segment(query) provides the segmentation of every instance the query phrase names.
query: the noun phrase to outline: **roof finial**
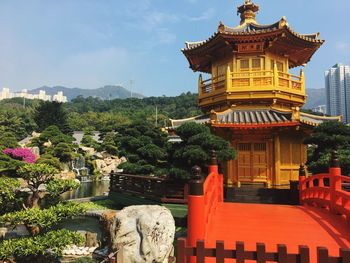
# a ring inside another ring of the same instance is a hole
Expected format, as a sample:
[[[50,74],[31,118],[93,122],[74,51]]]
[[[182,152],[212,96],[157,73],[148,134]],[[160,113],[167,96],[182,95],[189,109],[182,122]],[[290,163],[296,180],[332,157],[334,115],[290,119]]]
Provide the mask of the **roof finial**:
[[[239,6],[238,9],[238,13],[239,13],[241,17],[241,21],[240,23],[241,25],[245,23],[256,23],[256,12],[260,11],[259,10],[259,6],[251,2],[251,0],[245,0],[243,5]]]

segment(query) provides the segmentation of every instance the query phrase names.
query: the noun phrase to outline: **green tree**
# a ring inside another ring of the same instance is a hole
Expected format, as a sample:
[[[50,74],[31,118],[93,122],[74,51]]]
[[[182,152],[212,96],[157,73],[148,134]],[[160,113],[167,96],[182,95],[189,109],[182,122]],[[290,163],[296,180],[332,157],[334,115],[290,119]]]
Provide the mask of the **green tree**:
[[[36,110],[36,112],[34,116],[34,119],[38,127],[38,130],[41,131],[45,130],[48,127],[53,125],[58,126],[60,130],[66,134],[71,134],[72,131],[67,124],[67,115],[62,103],[45,101],[41,103],[39,107]]]
[[[0,176],[0,190],[1,188],[0,195],[0,214],[6,213],[11,211],[18,210],[22,202],[19,190],[20,188],[20,184],[18,180],[13,178],[10,178],[2,176],[1,178]]]
[[[61,162],[65,162],[65,163],[69,162],[73,159],[75,155],[72,148],[69,144],[61,142],[54,147],[52,152],[53,156],[58,158]]]
[[[57,196],[61,193],[65,192],[69,190],[75,189],[80,186],[70,180],[55,179],[55,175],[59,172],[57,169],[49,165],[45,164],[24,164],[18,171],[19,176],[25,180],[29,189],[32,190],[26,201],[26,206],[29,208],[33,208],[40,207],[41,201],[47,193],[52,196]],[[42,191],[39,187],[42,185],[47,185],[46,191]],[[55,180],[63,180],[59,182],[59,183]]]
[[[14,134],[11,132],[5,132],[0,134],[0,148],[14,148],[18,147],[18,143],[16,138]]]
[[[118,148],[120,151],[120,155],[125,155],[129,161],[119,167],[126,172],[146,175],[155,173],[158,170],[166,166],[166,162],[167,154],[165,144],[166,146],[166,134],[159,129],[154,127],[154,125],[145,121],[140,122],[134,122],[133,124],[120,127],[117,130],[117,135],[116,139],[118,142]]]
[[[70,148],[73,148],[72,142],[74,141],[74,137],[64,134],[57,126],[53,125],[48,127],[41,133],[39,137],[33,139],[31,145],[32,146],[37,146],[40,148],[40,152],[43,153],[52,153],[52,151],[58,144],[63,143],[67,144]],[[46,147],[43,145],[49,142],[52,144],[51,147]]]
[[[314,173],[327,172],[331,155],[331,150],[338,150],[341,167],[344,174],[350,174],[350,166],[349,168],[350,160],[349,150],[350,142],[350,127],[340,122],[326,122],[314,128],[313,132],[310,137],[309,137],[304,140],[304,143],[308,145],[308,160],[307,164],[310,171]]]
[[[192,165],[199,165],[204,169],[210,158],[210,153],[213,149],[217,152],[218,160],[222,163],[234,159],[236,155],[236,151],[230,146],[229,142],[219,137],[212,134],[207,126],[192,122],[188,122],[177,128],[176,132],[180,137],[182,141],[181,143],[168,144],[168,162],[172,165],[174,176],[180,175],[180,177],[184,177],[185,175],[189,176]]]
[[[61,164],[59,159],[50,154],[42,154],[38,160],[35,162],[38,164],[46,164],[50,165],[54,167],[58,170],[62,169],[61,168]]]

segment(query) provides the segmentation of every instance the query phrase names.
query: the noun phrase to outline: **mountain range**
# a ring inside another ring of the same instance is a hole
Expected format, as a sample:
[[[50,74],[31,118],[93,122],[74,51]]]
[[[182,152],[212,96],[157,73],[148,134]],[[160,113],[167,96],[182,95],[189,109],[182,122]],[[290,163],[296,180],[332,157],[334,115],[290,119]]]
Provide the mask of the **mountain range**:
[[[69,88],[61,86],[57,86],[51,87],[45,86],[27,91],[31,94],[35,94],[39,93],[39,90],[43,90],[49,95],[55,95],[58,91],[62,91],[69,101],[79,96],[82,96],[86,98],[92,96],[90,97],[95,97],[103,99],[101,100],[120,99],[124,99],[132,97],[135,98],[144,98],[143,94],[135,93],[131,93],[131,91],[121,86],[107,85],[101,88],[93,89]]]
[[[326,105],[326,93],[324,88],[320,88],[322,89],[306,89],[306,92],[308,96],[307,99],[307,103],[302,107],[306,109],[311,109],[316,107],[320,105]]]
[[[132,97],[137,98],[144,98],[143,94],[135,93],[131,94],[130,90],[126,89],[121,86],[107,85],[101,88],[93,89],[69,88],[61,86],[57,86],[51,87],[45,86],[35,89],[27,91],[32,94],[37,94],[41,90],[45,90],[47,94],[52,96],[58,92],[58,91],[62,91],[69,101],[79,96],[88,97],[95,97],[103,99],[101,100],[120,99],[124,99]],[[316,107],[320,105],[325,105],[326,103],[325,89],[307,89],[306,91],[308,96],[307,101],[303,108],[307,109],[311,109]]]

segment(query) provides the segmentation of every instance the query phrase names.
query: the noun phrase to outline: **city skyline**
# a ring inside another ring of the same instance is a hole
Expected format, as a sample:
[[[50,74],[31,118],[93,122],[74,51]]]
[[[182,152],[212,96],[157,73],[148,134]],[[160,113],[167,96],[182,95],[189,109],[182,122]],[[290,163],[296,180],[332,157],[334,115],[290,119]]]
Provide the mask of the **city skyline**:
[[[2,100],[15,98],[32,99],[36,99],[46,101],[53,101],[63,103],[69,102],[66,96],[64,96],[63,91],[58,91],[56,94],[52,95],[48,95],[45,90],[39,90],[37,94],[33,93],[33,91],[29,91],[29,93],[27,89],[20,90],[22,91],[13,92],[8,88],[4,87],[0,92],[0,101]]]
[[[346,123],[350,123],[350,107],[349,103],[350,99],[350,65],[336,64],[325,72],[325,80],[327,103],[327,114],[334,116],[342,116],[342,121]]]
[[[196,41],[203,40],[216,31],[220,20],[229,25],[234,26],[239,24],[239,18],[236,14],[236,8],[244,1],[222,0],[214,2],[210,1],[184,0],[173,2],[165,2],[160,0],[118,1],[62,1],[58,2],[34,0],[24,2],[4,0],[0,4],[0,13],[3,19],[0,28],[2,39],[0,47],[0,73],[0,85],[12,88],[23,87],[31,89],[43,86],[60,86],[86,88],[97,88],[105,85],[118,83],[127,88],[147,96],[158,95],[177,95],[185,91],[197,92],[197,78],[188,67],[188,63],[180,51],[186,41]],[[323,72],[339,61],[347,64],[350,59],[350,36],[345,34],[339,25],[347,23],[347,13],[350,3],[338,0],[321,4],[317,1],[288,0],[281,2],[256,0],[255,3],[260,5],[261,10],[257,16],[258,23],[270,24],[285,16],[293,29],[301,33],[321,32],[320,38],[325,39],[326,43],[306,66],[306,88],[324,88]],[[338,18],[328,15],[332,13],[336,13]],[[133,80],[132,88],[129,80]]]

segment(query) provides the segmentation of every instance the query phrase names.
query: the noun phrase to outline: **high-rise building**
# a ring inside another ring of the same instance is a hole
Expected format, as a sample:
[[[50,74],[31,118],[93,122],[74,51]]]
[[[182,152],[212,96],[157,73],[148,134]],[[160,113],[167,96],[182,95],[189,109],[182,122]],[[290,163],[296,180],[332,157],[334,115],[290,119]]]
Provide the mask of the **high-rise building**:
[[[334,116],[341,115],[344,123],[350,123],[350,66],[341,64],[337,64],[325,72],[325,82],[327,101],[327,114]]]
[[[46,94],[46,90],[39,90],[39,94],[34,94],[28,93],[28,89],[24,89],[19,92],[11,92],[9,88],[3,88],[0,92],[0,100],[15,98],[33,99],[37,99],[45,101],[54,101],[62,103],[64,103],[68,101],[67,97],[65,96],[64,95],[62,91],[58,91],[57,94],[53,95],[53,96]]]

